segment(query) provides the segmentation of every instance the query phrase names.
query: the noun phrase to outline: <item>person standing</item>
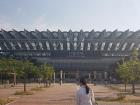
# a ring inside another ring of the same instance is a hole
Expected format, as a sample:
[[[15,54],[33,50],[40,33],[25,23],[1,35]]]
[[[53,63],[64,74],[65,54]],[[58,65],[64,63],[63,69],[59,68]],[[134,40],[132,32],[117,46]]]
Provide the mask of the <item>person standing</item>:
[[[85,78],[80,78],[80,87],[76,92],[76,105],[97,105],[97,103],[95,101],[94,93],[92,89],[88,86]]]

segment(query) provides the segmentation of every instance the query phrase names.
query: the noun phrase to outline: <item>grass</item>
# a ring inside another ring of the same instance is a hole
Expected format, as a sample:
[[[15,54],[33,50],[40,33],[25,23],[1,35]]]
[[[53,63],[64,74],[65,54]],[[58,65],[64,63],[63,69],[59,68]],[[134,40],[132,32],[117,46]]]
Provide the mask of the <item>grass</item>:
[[[120,93],[119,94],[118,92],[117,97],[113,98],[109,97],[97,98],[95,99],[98,101],[104,101],[108,102],[119,101],[124,101],[125,97],[126,98],[124,94]]]
[[[123,92],[123,89],[118,88],[120,87],[110,86],[105,86],[111,89],[112,90],[116,90],[120,92]]]
[[[17,91],[13,94],[16,95],[32,95],[34,93],[31,91]]]
[[[4,99],[5,98],[1,99],[0,100],[0,105],[5,105],[15,100],[13,99],[8,98]]]
[[[41,91],[42,89],[42,87],[35,87],[31,88],[31,91]]]
[[[120,87],[109,85],[105,86],[106,87],[111,88],[109,89],[115,90],[119,92],[123,92],[130,93],[131,91],[131,89],[126,89],[126,92],[125,89],[121,89]]]
[[[121,93],[118,93],[117,95],[117,99],[118,101],[122,101],[126,98],[125,94]]]
[[[100,100],[103,101],[101,100],[106,101],[119,101],[124,102],[128,103],[126,102],[133,103],[140,103],[140,100],[138,99],[129,99],[128,100],[127,95],[140,96],[140,94],[139,93],[135,94],[133,94],[131,93],[131,89],[127,89],[125,93],[125,90],[123,89],[118,88],[120,87],[112,86],[105,86],[113,90],[117,90],[115,91],[121,92],[117,94],[117,98],[115,99],[96,99],[100,101]],[[122,92],[124,93],[121,93]]]

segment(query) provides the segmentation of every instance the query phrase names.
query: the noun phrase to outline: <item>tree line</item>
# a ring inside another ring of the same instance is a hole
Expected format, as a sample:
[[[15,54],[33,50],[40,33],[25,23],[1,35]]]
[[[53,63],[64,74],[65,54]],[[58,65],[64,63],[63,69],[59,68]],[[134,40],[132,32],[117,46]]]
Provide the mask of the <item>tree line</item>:
[[[140,61],[138,57],[139,55],[138,50],[134,49],[132,52],[131,57],[130,55],[129,60],[124,60],[123,58],[121,63],[118,63],[117,72],[119,75],[119,76],[125,85],[125,91],[126,93],[126,88],[127,84],[132,84],[132,92],[134,95],[135,91],[135,84],[138,82],[140,82]]]
[[[22,79],[22,83],[24,84],[24,91],[26,91],[26,85],[28,81],[29,77],[30,76],[35,78],[39,80],[41,81],[39,82],[43,81],[45,87],[46,86],[51,84],[51,83],[54,72],[54,68],[51,65],[47,64],[36,65],[32,62],[28,60],[19,60],[11,58],[1,58],[0,61],[0,69],[1,83],[2,81],[2,84],[5,79],[7,80],[11,79],[8,77],[12,76],[13,81],[13,85],[16,85],[16,79]]]

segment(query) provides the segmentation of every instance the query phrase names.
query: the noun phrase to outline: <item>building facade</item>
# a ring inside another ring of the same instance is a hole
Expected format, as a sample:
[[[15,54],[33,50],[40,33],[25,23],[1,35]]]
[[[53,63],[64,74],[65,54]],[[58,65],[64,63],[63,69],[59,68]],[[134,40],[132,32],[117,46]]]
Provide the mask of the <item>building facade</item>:
[[[0,53],[1,57],[4,56],[10,56],[27,58],[30,57],[38,60],[38,62],[47,63],[53,65],[56,71],[56,73],[59,73],[62,69],[64,78],[74,78],[79,76],[80,75],[84,75],[97,80],[103,80],[111,78],[113,78],[113,74],[115,70],[115,64],[120,60],[125,57],[130,56],[131,52],[135,48],[140,51],[140,31],[135,32],[127,30],[123,32],[121,31],[116,30],[112,32],[110,31],[103,30],[102,32],[93,30],[89,32],[90,31],[84,31],[82,30],[73,32],[72,30],[66,31],[48,31],[50,30],[44,31],[37,31],[39,30],[31,31],[24,30],[22,31],[15,31],[17,30],[7,31],[1,29],[0,34]]]

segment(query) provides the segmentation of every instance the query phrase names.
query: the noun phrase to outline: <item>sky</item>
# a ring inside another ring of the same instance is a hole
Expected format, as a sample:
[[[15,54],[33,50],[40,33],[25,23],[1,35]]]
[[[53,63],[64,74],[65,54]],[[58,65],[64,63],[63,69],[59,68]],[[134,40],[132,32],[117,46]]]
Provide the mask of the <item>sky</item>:
[[[53,31],[57,31],[59,29],[63,31],[73,30],[74,31],[78,31],[82,29],[84,31],[89,31],[93,29],[97,31],[101,31],[105,29],[109,31],[112,31],[117,29],[121,31],[124,31],[128,29],[135,31],[140,29],[140,0],[0,0],[0,29],[9,30],[15,29],[16,30],[33,30],[37,29],[41,31],[44,31],[48,29]]]

